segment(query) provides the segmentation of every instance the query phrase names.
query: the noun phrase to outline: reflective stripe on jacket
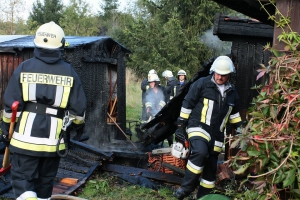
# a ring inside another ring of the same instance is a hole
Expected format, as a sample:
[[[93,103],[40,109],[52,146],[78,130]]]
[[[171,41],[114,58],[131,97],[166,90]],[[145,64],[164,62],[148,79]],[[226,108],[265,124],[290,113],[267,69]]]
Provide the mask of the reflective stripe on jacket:
[[[220,150],[220,143],[224,142],[224,131],[227,121],[238,127],[242,122],[239,112],[238,107],[238,95],[233,85],[232,85],[227,82],[225,86],[225,90],[223,98],[216,85],[211,74],[207,77],[201,78],[192,84],[188,92],[183,101],[180,115],[182,118],[189,119],[188,128],[189,138],[192,139],[192,136],[199,137],[199,136],[209,142],[211,137],[213,139],[213,143],[215,143],[215,150]],[[207,136],[209,133],[210,137]]]

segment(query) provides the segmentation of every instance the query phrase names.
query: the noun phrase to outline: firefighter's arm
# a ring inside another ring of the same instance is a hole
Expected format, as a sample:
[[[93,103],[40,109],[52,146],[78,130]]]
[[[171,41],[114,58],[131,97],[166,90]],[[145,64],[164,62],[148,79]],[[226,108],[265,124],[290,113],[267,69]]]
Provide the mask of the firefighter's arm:
[[[87,101],[82,85],[80,78],[78,76],[74,70],[73,72],[74,82],[70,94],[67,110],[68,110],[70,114],[70,118],[75,118],[72,122],[71,127],[76,130],[77,136],[81,136],[83,133],[85,125],[85,113],[86,109]]]
[[[150,102],[146,102],[145,105],[146,109],[147,117],[152,117],[152,103]]]
[[[14,102],[17,101],[19,102],[18,106],[18,110],[15,121],[17,122],[22,110],[23,110],[24,104],[22,93],[22,87],[20,81],[20,76],[21,78],[20,72],[22,65],[22,63],[13,73],[9,81],[4,94],[4,107],[2,115],[2,120],[1,127],[2,133],[1,137],[3,137],[3,141],[8,143],[9,144],[8,134],[11,120],[12,116],[12,109],[11,107]]]
[[[242,126],[243,122],[244,123],[240,115],[239,110],[240,106],[239,105],[239,99],[237,93],[236,94],[236,100],[235,100],[233,108],[229,117],[229,123],[232,124],[235,129],[237,129]]]
[[[147,80],[146,79],[142,81],[141,86],[141,90],[145,92],[147,91],[148,88],[149,90],[149,85]]]

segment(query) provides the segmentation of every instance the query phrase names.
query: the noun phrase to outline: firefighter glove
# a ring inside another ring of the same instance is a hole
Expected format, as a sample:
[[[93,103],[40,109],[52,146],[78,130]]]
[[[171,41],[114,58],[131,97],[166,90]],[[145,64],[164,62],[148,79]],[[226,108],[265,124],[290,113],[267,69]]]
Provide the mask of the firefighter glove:
[[[1,137],[2,142],[4,143],[5,147],[8,147],[10,143],[10,138],[9,140],[8,135],[6,135],[2,134]]]
[[[181,128],[177,128],[177,130],[175,132],[175,139],[176,141],[181,143],[183,144],[186,142],[184,141],[188,139],[187,134],[185,129]]]
[[[189,139],[188,138],[186,131],[186,128],[188,120],[181,117],[180,116],[177,120],[176,124],[177,126],[177,130],[175,132],[175,140],[182,143],[183,145],[185,141],[185,140]]]
[[[180,116],[177,120],[177,123],[176,121],[177,128],[180,128],[185,129],[187,125],[188,121],[188,120],[181,117]]]
[[[72,123],[72,127],[75,129],[76,133],[76,134],[73,138],[73,139],[78,141],[78,139],[79,141],[84,131],[85,125],[85,123],[79,124]]]

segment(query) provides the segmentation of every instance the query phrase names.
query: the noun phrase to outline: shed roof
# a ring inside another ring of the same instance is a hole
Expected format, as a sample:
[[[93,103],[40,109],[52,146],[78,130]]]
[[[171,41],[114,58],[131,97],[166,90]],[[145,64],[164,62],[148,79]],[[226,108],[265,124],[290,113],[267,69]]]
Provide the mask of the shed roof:
[[[0,52],[13,52],[16,50],[22,51],[23,48],[34,48],[35,46],[33,42],[34,38],[34,36],[24,35],[0,35]],[[110,37],[108,36],[65,36],[66,41],[69,43],[69,46],[65,48],[71,49],[79,46],[93,43],[99,41],[105,43],[110,42],[119,44],[125,52],[130,53],[130,50],[129,50],[125,47]]]
[[[256,19],[266,24],[272,25],[273,27],[273,21],[269,19],[269,14],[274,16],[275,12],[275,8],[271,3],[270,5],[269,0],[259,0],[261,1],[255,0],[212,0],[219,4],[223,5],[231,9],[244,14],[248,16]],[[264,8],[263,10],[262,6],[263,4]]]

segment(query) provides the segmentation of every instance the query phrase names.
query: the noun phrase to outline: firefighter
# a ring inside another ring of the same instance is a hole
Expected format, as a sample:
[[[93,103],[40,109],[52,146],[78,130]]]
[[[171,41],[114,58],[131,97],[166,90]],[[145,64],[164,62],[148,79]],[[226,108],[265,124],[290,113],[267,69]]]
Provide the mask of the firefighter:
[[[145,96],[146,92],[149,88],[149,84],[148,79],[152,74],[157,74],[157,72],[153,69],[151,69],[148,73],[148,77],[144,79],[141,83],[142,97],[142,122],[146,122],[148,120],[146,111],[145,102]]]
[[[186,72],[187,71],[185,71],[181,69],[181,70],[178,71],[177,76],[177,83],[173,88],[171,91],[170,100],[176,96],[179,92],[182,87],[187,83]]]
[[[155,116],[166,104],[165,101],[164,90],[162,86],[160,86],[160,80],[157,74],[153,74],[149,76],[148,77],[149,88],[146,92],[145,97],[145,104],[148,120]]]
[[[175,77],[173,75],[172,71],[168,70],[165,70],[162,74],[162,75],[166,80],[165,92],[165,96],[166,100],[165,98],[166,104],[170,99],[171,92],[173,88],[177,83]]]
[[[33,41],[35,45],[34,53],[34,57],[21,63],[13,73],[4,94],[4,99],[5,103],[4,108],[2,128],[3,133],[2,136],[8,145],[8,136],[9,124],[12,113],[11,106],[14,101],[19,101],[18,118],[9,147],[11,152],[13,152],[11,172],[11,182],[15,198],[19,200],[32,199],[50,199],[52,194],[54,179],[57,173],[60,160],[56,148],[62,128],[62,123],[65,113],[69,113],[70,117],[76,118],[72,122],[72,126],[78,130],[83,131],[86,106],[87,100],[80,80],[72,66],[62,60],[62,53],[65,43],[65,34],[61,27],[51,21],[42,25],[38,28]],[[59,147],[59,152],[64,152],[65,146],[64,140],[61,140]]]
[[[218,155],[221,152],[224,140],[224,131],[227,122],[231,123],[233,127],[238,128],[242,123],[238,108],[238,95],[234,86],[229,83],[230,73],[235,73],[235,69],[233,63],[229,57],[225,56],[219,56],[213,63],[211,69],[212,73],[208,76],[199,79],[191,85],[189,90],[182,103],[180,114],[177,120],[177,129],[175,132],[175,140],[182,143],[187,139],[189,140],[189,145],[191,149],[186,168],[184,179],[179,189],[173,195],[178,199],[182,199],[186,197],[195,190],[199,183],[200,173],[202,175],[197,195],[197,199],[211,192],[215,185],[215,176],[217,168]]]

